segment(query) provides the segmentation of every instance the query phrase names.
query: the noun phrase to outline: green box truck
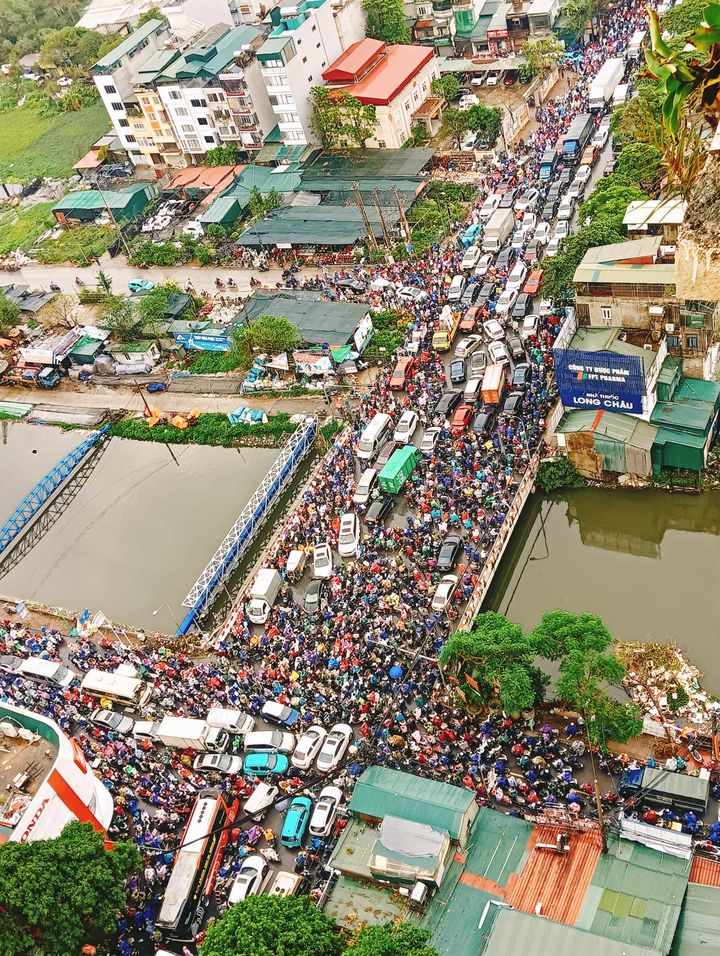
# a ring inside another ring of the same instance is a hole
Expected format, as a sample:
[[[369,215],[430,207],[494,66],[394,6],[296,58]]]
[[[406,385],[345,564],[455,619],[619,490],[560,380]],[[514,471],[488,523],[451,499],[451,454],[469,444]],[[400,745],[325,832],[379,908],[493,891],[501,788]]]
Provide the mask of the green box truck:
[[[401,490],[408,478],[414,470],[421,457],[419,450],[413,445],[409,444],[394,452],[382,470],[379,476],[379,484],[383,491],[395,494]]]

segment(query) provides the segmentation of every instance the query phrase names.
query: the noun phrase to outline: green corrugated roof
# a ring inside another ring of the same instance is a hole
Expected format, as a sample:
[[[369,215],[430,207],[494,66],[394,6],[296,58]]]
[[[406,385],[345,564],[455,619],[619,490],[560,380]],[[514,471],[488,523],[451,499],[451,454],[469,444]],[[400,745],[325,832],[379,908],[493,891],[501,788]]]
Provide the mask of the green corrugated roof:
[[[720,401],[720,383],[698,379],[681,377],[678,387],[673,397],[673,401],[681,401],[686,399],[703,401],[713,406],[717,406]]]
[[[689,883],[684,904],[670,956],[711,956],[720,952],[720,888]]]
[[[657,431],[656,427],[636,417],[607,411],[602,411],[572,410],[565,413],[555,431],[564,434],[582,432],[587,432],[634,447],[649,450],[653,445]]]
[[[150,350],[154,343],[150,341],[136,341],[138,342],[121,343],[113,344],[105,349],[110,353],[120,353],[129,354],[138,353],[142,354]]]
[[[382,767],[374,766],[367,769],[358,780],[351,798],[350,809],[353,813],[382,818],[390,815],[429,825],[448,832],[452,838],[458,838],[462,831],[463,818],[474,803],[473,792],[447,784]]]
[[[232,196],[217,197],[201,216],[200,221],[203,225],[216,224],[225,224],[233,222],[240,218],[245,207],[246,203],[242,203],[236,198]]]
[[[655,441],[656,445],[674,444],[684,447],[698,449],[704,449],[707,438],[703,435],[674,429],[666,427],[659,427],[657,433]]]
[[[92,356],[98,352],[103,346],[103,342],[90,336],[82,336],[75,344],[68,355]]]
[[[667,356],[664,361],[658,377],[658,383],[668,385],[672,385],[682,364],[682,359],[671,356]]]
[[[360,149],[348,150],[341,153],[323,153],[303,174],[303,189],[311,189],[310,184],[325,184],[324,188],[328,189],[341,181],[352,183],[365,179],[370,180],[385,180],[391,182],[420,178],[420,174],[434,154],[434,149],[411,148],[407,149],[386,149],[380,150]]]
[[[330,203],[322,203],[316,206],[301,206],[287,207],[275,210],[264,219],[250,227],[240,237],[237,244],[251,246],[273,246],[278,243],[289,243],[295,245],[315,245],[350,246],[367,233],[360,211],[357,207]],[[365,211],[377,238],[382,239],[382,229],[377,208],[368,206]],[[397,207],[385,207],[384,214],[387,226],[391,228],[399,221]]]
[[[608,852],[599,858],[588,890],[576,926],[613,940],[619,940],[632,945],[654,949],[665,955],[670,949],[688,880],[690,861],[662,853],[631,841],[623,840],[611,833],[608,837]]]
[[[618,956],[663,956],[664,951],[643,946],[630,945],[626,942],[614,941],[587,931],[516,910],[503,908],[496,915],[485,948],[480,952],[489,956],[530,956]]]
[[[53,212],[57,210],[88,209],[103,209],[107,208],[122,210],[128,205],[137,193],[147,191],[147,184],[141,183],[136,183],[125,187],[121,190],[116,191],[104,190],[100,191],[93,189],[70,192],[56,203],[53,207]]]
[[[290,33],[283,36],[271,37],[265,41],[258,51],[258,60],[263,60],[275,57],[283,51],[288,44],[293,42]]]
[[[110,68],[117,63],[124,57],[131,53],[157,31],[165,26],[164,21],[157,19],[153,19],[148,21],[130,35],[92,67],[92,72],[102,72],[105,68]]]
[[[686,398],[679,401],[675,400],[668,402],[657,402],[651,414],[650,419],[653,424],[670,427],[679,430],[694,432],[703,435],[707,434],[715,414],[714,406],[706,402],[693,399]]]
[[[345,345],[368,310],[368,306],[347,301],[331,301],[324,299],[320,293],[309,291],[295,291],[269,292],[261,290],[255,292],[244,304],[241,314],[241,321],[251,321],[263,314],[285,317],[300,329],[303,341],[310,345],[328,344],[332,346]]]
[[[255,39],[260,36],[260,32],[253,27],[241,26],[230,28],[219,25],[210,28],[203,36],[200,42],[186,50],[182,56],[172,62],[157,78],[158,83],[168,83],[197,78],[209,79],[223,72],[233,60],[235,51],[241,50],[244,45],[252,44]]]

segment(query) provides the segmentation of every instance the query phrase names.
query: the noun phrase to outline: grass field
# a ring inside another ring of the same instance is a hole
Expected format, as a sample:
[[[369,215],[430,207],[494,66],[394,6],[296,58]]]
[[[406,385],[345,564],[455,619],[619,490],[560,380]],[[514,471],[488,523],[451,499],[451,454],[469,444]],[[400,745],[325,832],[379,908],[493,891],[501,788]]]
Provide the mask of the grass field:
[[[18,109],[0,115],[0,179],[10,179],[26,182],[36,177],[58,177],[72,174],[74,163],[85,154],[94,141],[107,132],[110,124],[104,107],[101,102],[80,111],[63,113],[55,116],[43,117],[28,109]]]
[[[7,207],[0,210],[0,255],[20,249],[24,251],[28,251],[37,237],[54,224],[55,220],[51,212],[53,202],[39,203],[25,210]]]

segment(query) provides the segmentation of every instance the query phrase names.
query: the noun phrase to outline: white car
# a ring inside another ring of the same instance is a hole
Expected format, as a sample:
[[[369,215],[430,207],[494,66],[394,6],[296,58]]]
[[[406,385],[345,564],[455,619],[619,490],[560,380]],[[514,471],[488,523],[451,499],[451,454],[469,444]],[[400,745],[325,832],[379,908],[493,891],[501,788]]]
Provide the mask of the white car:
[[[592,145],[598,147],[601,151],[605,146],[609,137],[609,127],[601,125],[596,132],[592,140]]]
[[[549,240],[551,233],[551,228],[550,224],[544,221],[540,221],[537,225],[534,232],[533,239],[545,246]]]
[[[355,556],[358,549],[360,538],[360,522],[356,513],[346,513],[341,517],[338,538],[338,551],[341,557],[346,558]]]
[[[194,238],[201,238],[204,234],[203,228],[200,222],[196,220],[194,220],[185,224],[182,229],[182,234],[190,236]]]
[[[553,314],[553,305],[551,299],[541,298],[539,304],[539,316],[543,317],[548,316]]]
[[[507,315],[513,308],[517,299],[518,293],[517,291],[506,291],[501,294],[496,303],[496,315]]]
[[[562,200],[558,209],[557,215],[556,217],[558,221],[569,220],[572,216],[575,204],[575,199],[567,194]]]
[[[114,711],[103,709],[96,709],[91,714],[90,719],[92,723],[106,730],[121,734],[127,734],[133,731],[136,722],[131,718],[123,715]]]
[[[461,268],[470,270],[475,267],[480,256],[481,250],[476,246],[471,246],[466,249],[461,262]]]
[[[523,319],[523,323],[520,334],[522,340],[526,339],[533,335],[537,335],[539,324],[539,317],[533,314],[529,314]]]
[[[575,180],[584,184],[590,179],[592,172],[590,165],[580,165],[577,170],[574,178]]]
[[[441,428],[437,427],[431,427],[426,430],[421,441],[419,448],[422,453],[429,454],[435,449],[441,433]]]
[[[397,423],[393,436],[394,440],[402,442],[406,444],[410,442],[419,422],[418,414],[409,409],[404,411]]]
[[[493,86],[498,85],[500,78],[500,73],[496,72],[492,72],[488,74],[486,82],[486,86]]]
[[[537,224],[537,218],[535,214],[531,212],[526,212],[523,217],[523,219],[520,227],[523,235],[528,240],[533,233]]]
[[[511,246],[515,251],[520,252],[525,244],[526,237],[521,227],[518,227],[514,232],[511,241]]]
[[[325,740],[316,761],[317,770],[321,772],[330,772],[337,767],[345,753],[352,739],[353,731],[349,725],[341,723],[334,725]]]
[[[228,904],[233,905],[244,900],[249,896],[260,894],[270,874],[268,861],[262,856],[258,854],[247,857],[243,861],[231,887],[228,898]]]
[[[319,725],[313,725],[300,736],[291,758],[291,764],[295,767],[301,769],[307,769],[311,766],[321,747],[327,735],[327,731]]]
[[[457,575],[449,574],[442,577],[433,596],[431,607],[433,611],[443,611],[450,602],[457,588],[459,578]]]
[[[516,291],[519,293],[526,280],[528,272],[527,264],[521,259],[515,264],[506,281],[505,291]]]
[[[505,331],[501,323],[494,319],[490,319],[483,323],[483,331],[489,340],[498,340],[503,339],[505,335]]]
[[[455,353],[457,358],[463,358],[471,355],[481,347],[482,343],[482,336],[475,334],[462,338],[457,346]]]
[[[572,234],[572,230],[568,220],[562,220],[557,222],[554,230],[553,237],[562,240]]]
[[[239,774],[242,770],[243,762],[243,758],[237,755],[221,754],[211,754],[207,753],[196,757],[193,764],[193,770],[198,771],[213,772],[223,774]]]
[[[502,364],[509,363],[510,359],[504,342],[494,341],[489,344],[488,349],[489,359],[492,364]]]
[[[479,277],[485,277],[493,261],[493,256],[490,254],[485,254],[479,260],[475,268],[475,275]]]
[[[566,196],[577,201],[584,194],[585,185],[582,181],[575,179],[569,184]]]
[[[535,208],[539,197],[539,192],[536,188],[531,188],[522,193],[515,204],[515,209],[520,212],[524,213]]]
[[[329,786],[322,789],[318,799],[314,806],[309,826],[309,833],[315,837],[324,837],[328,835],[333,824],[343,797],[342,789],[334,786]]]
[[[417,287],[409,286],[405,286],[400,288],[397,294],[399,299],[408,303],[412,303],[421,301],[427,297],[427,292],[424,290]]]
[[[460,144],[460,149],[463,151],[469,151],[473,149],[475,141],[477,135],[476,131],[468,131],[464,136]]]
[[[323,542],[314,546],[313,561],[313,577],[322,579],[329,578],[332,574],[333,566],[331,546],[327,542]]]
[[[552,258],[557,255],[562,244],[562,240],[558,236],[553,236],[547,246],[545,252],[545,258]]]
[[[353,494],[353,503],[360,505],[367,504],[378,481],[378,473],[376,469],[372,468],[366,468],[363,472]]]

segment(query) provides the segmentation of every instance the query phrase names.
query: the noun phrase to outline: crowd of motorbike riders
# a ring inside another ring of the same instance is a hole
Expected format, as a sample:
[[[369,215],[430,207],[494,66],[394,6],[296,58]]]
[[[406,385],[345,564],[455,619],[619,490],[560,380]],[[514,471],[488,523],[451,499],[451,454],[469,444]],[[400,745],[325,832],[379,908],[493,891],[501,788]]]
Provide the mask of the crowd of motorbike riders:
[[[469,598],[510,509],[518,484],[541,443],[545,419],[554,397],[550,354],[560,317],[544,316],[525,348],[532,369],[517,415],[498,417],[488,434],[451,434],[447,418],[432,411],[448,385],[444,360],[430,346],[433,329],[462,256],[460,243],[452,241],[415,260],[374,268],[362,266],[350,274],[368,281],[380,275],[393,284],[366,296],[377,307],[400,307],[409,314],[408,342],[418,329],[422,334],[414,377],[406,390],[390,389],[391,364],[382,370],[373,386],[346,407],[349,429],[327,454],[321,468],[289,514],[272,558],[284,576],[289,550],[336,542],[340,516],[351,510],[360,467],[353,450],[363,427],[380,410],[396,418],[409,407],[419,415],[419,428],[440,427],[437,445],[425,455],[396,500],[392,516],[364,529],[357,555],[349,562],[336,561],[320,613],[312,617],[304,613],[296,582],[287,580],[265,626],[252,627],[240,608],[203,660],[193,659],[176,646],[134,647],[104,639],[69,637],[51,629],[30,630],[11,615],[0,626],[2,653],[62,657],[77,673],[129,662],[154,689],[147,715],[175,714],[203,717],[211,706],[235,707],[257,715],[267,699],[289,704],[301,710],[299,733],[313,724],[349,723],[355,733],[348,757],[332,776],[347,797],[364,766],[377,763],[473,789],[478,801],[512,813],[532,814],[556,806],[578,815],[594,813],[593,788],[583,770],[587,742],[582,719],[538,725],[497,714],[482,718],[460,707],[439,669],[438,658],[461,606]],[[113,795],[116,810],[109,836],[136,840],[144,856],[143,871],[130,879],[127,909],[118,926],[118,951],[124,956],[152,953],[162,939],[154,925],[181,829],[199,790],[209,783],[243,799],[258,782],[239,775],[221,778],[194,772],[189,755],[101,729],[88,720],[96,702],[83,696],[76,685],[65,691],[0,674],[1,697],[48,715],[74,736]],[[545,123],[528,140],[525,157],[507,156],[480,180],[477,199],[466,223],[456,223],[458,234],[474,221],[486,195],[504,178],[510,188],[535,186],[541,152],[585,106],[585,84],[611,49],[619,51],[645,15],[626,2],[616,4],[603,41],[588,46],[576,65],[577,85],[544,108]],[[462,535],[464,546],[456,568],[460,585],[446,613],[432,611],[438,548],[450,530]],[[220,901],[243,857],[255,847],[272,848],[275,835],[257,826],[233,831],[217,887]],[[332,839],[312,842],[298,854],[294,868],[319,884]],[[617,800],[612,776],[630,764],[629,758],[598,756],[600,769],[610,774],[602,803],[610,811]],[[344,296],[335,283],[349,273],[326,273],[304,282]],[[397,298],[400,286],[421,287],[427,295],[409,306]],[[304,788],[306,773],[295,770],[279,783],[287,793]],[[495,271],[496,295],[502,290],[506,274]],[[685,828],[701,830],[701,822],[684,820]],[[720,842],[717,830],[707,833],[711,842]]]

